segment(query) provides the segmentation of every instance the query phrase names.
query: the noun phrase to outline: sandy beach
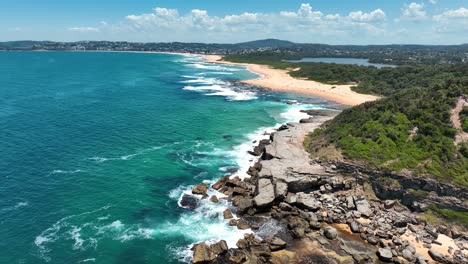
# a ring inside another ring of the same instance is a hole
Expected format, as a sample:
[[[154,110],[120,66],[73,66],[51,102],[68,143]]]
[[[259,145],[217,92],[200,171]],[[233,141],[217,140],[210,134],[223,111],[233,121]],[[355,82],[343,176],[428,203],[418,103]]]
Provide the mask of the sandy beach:
[[[298,79],[290,76],[286,70],[274,69],[266,65],[239,63],[234,63],[221,60],[223,56],[215,55],[200,55],[206,58],[208,62],[213,63],[237,65],[245,66],[251,71],[260,75],[260,78],[242,81],[244,83],[259,86],[273,90],[288,92],[292,92],[317,96],[325,98],[342,104],[351,105],[357,105],[369,101],[373,101],[380,98],[376,96],[357,93],[351,90],[351,85],[331,85],[309,80]]]

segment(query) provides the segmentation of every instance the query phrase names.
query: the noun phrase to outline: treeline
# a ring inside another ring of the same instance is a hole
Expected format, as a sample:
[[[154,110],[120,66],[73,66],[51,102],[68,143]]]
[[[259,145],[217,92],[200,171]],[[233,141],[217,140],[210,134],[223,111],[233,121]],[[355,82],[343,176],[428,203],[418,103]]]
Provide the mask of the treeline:
[[[295,70],[288,73],[294,77],[312,80],[330,84],[356,84],[353,90],[362,93],[381,95],[387,96],[392,94],[397,91],[415,87],[429,87],[435,85],[442,85],[447,81],[454,79],[468,79],[468,64],[440,65],[433,66],[427,65],[402,66],[393,68],[389,67],[380,68],[354,65],[348,65],[328,63],[313,63],[309,62],[301,63],[293,63],[275,59],[275,53],[254,53],[249,56],[242,56],[236,55],[226,56],[224,59],[229,61],[238,62],[264,64],[277,68]],[[278,54],[279,57],[285,57],[285,54]]]

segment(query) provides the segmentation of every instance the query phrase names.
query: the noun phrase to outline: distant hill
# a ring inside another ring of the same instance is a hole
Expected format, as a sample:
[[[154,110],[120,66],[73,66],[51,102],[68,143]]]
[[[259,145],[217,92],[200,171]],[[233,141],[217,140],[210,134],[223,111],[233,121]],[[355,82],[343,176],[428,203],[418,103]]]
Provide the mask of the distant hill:
[[[248,42],[238,43],[236,45],[242,48],[287,48],[291,47],[296,46],[296,43],[288,41],[276,39],[263,39],[265,40],[260,40],[252,41]]]

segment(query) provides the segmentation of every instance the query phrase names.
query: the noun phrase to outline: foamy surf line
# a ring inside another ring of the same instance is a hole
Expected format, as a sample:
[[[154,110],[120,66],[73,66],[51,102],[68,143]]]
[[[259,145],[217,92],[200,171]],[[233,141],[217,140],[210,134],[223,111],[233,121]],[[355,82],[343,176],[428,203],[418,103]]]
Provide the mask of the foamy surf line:
[[[224,240],[227,242],[229,248],[235,248],[237,241],[247,233],[252,233],[252,229],[242,230],[228,225],[228,221],[223,218],[223,211],[229,208],[233,213],[234,218],[238,218],[231,203],[224,199],[225,195],[211,188],[211,186],[217,179],[202,181],[210,187],[207,193],[209,196],[216,195],[219,199],[220,203],[214,203],[208,199],[202,199],[201,195],[193,195],[191,191],[193,186],[180,186],[169,193],[169,196],[174,200],[176,200],[179,207],[190,209],[182,204],[182,199],[189,197],[194,197],[198,203],[196,208],[183,214],[176,225],[180,224],[193,228],[181,228],[186,229],[185,236],[194,242],[184,247],[172,248],[171,250],[176,257],[183,262],[190,263],[192,259],[192,253],[191,249],[196,243],[205,242],[209,244]],[[244,143],[239,144],[226,154],[233,159],[238,168],[236,172],[231,174],[231,177],[238,177],[242,179],[250,177],[247,173],[249,167],[255,164],[261,158],[247,154],[248,151],[252,150],[259,141],[263,139],[268,139],[273,132],[284,123],[297,122],[301,119],[309,117],[306,113],[301,112],[301,110],[312,109],[325,109],[318,105],[305,104],[289,105],[277,118],[278,123],[270,127],[262,127],[253,132],[246,135]],[[218,169],[222,171],[226,169],[222,167]],[[193,229],[194,226],[198,228]]]

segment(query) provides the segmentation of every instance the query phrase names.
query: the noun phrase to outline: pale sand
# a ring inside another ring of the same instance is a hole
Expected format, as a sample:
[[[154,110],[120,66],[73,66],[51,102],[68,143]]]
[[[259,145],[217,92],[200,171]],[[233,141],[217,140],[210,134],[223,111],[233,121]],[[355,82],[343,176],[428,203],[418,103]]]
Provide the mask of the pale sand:
[[[251,71],[262,76],[256,79],[242,81],[243,83],[260,86],[274,90],[312,95],[321,97],[332,100],[339,103],[349,105],[357,105],[362,103],[379,99],[380,97],[358,93],[351,90],[351,85],[331,85],[309,80],[298,79],[290,76],[287,70],[274,69],[266,65],[251,64],[243,63],[234,63],[221,60],[223,56],[215,55],[205,55],[195,54],[205,57],[209,63],[214,63],[236,65],[246,66]]]

